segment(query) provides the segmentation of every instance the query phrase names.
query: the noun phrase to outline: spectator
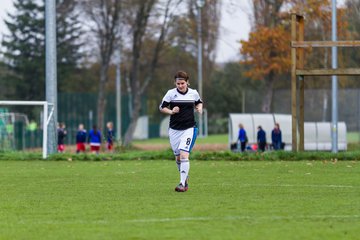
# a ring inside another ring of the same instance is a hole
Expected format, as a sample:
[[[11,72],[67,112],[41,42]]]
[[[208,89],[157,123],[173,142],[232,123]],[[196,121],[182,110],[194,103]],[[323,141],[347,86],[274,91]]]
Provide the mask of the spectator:
[[[78,130],[76,136],[76,153],[85,152],[86,148],[85,146],[87,134],[86,129],[85,131],[84,126],[83,124],[79,124]]]
[[[238,142],[240,142],[240,146],[241,152],[244,152],[245,150],[246,144],[248,140],[245,129],[244,128],[243,124],[240,123],[239,126],[238,138]]]
[[[107,144],[107,150],[111,152],[113,151],[113,143],[114,135],[113,124],[112,122],[108,122],[107,125],[107,132],[106,136]]]
[[[275,123],[275,125],[274,129],[273,129],[271,134],[272,140],[272,145],[274,149],[274,150],[278,150],[282,149],[281,144],[282,146],[282,134],[278,123]]]
[[[58,137],[58,149],[57,149],[59,153],[61,153],[65,151],[65,147],[64,140],[67,134],[67,133],[65,129],[65,124],[63,123],[59,123],[57,131]]]
[[[28,130],[32,132],[35,132],[37,129],[37,123],[33,120],[31,120],[27,127],[27,131]]]
[[[88,142],[89,140],[90,148],[91,152],[94,153],[99,154],[101,143],[101,132],[98,130],[96,125],[93,125],[93,129],[89,131]]]
[[[266,134],[264,130],[263,130],[261,126],[258,126],[257,138],[258,146],[258,150],[263,152],[265,151],[266,141]]]
[[[9,119],[6,125],[6,130],[7,134],[10,139],[13,139],[14,133],[14,125],[11,121],[10,119]]]
[[[33,120],[32,119],[28,125],[27,125],[26,129],[30,134],[30,145],[31,147],[35,147],[36,145],[36,143],[38,139],[36,138],[37,128],[37,123]]]

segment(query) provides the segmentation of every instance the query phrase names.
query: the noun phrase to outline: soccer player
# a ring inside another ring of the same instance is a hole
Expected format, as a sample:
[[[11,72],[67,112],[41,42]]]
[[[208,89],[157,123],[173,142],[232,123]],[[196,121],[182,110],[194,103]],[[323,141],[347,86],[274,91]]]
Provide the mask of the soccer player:
[[[93,127],[89,132],[89,136],[88,136],[90,147],[91,152],[94,153],[99,154],[101,143],[101,132],[98,130],[96,125],[93,125]]]
[[[64,140],[67,134],[66,130],[65,129],[65,124],[63,123],[59,123],[57,131],[58,135],[58,147],[57,149],[59,153],[61,153],[65,151],[65,149]]]
[[[169,138],[172,149],[175,156],[178,169],[180,173],[180,182],[178,186],[176,186],[175,191],[180,192],[184,192],[188,190],[188,176],[190,167],[189,158],[190,153],[194,145],[197,135],[197,130],[194,113],[195,110],[202,115],[203,103],[197,91],[188,87],[189,85],[189,75],[183,71],[178,71],[174,77],[176,87],[167,91],[159,108],[161,112],[170,115],[169,132]]]
[[[106,133],[107,147],[108,151],[113,151],[113,141],[114,135],[113,124],[112,122],[108,122],[106,126],[107,126],[107,135]]]
[[[85,152],[86,149],[85,146],[87,134],[86,129],[85,131],[84,126],[83,124],[79,124],[78,130],[76,136],[76,144],[77,148],[76,149],[76,153]]]

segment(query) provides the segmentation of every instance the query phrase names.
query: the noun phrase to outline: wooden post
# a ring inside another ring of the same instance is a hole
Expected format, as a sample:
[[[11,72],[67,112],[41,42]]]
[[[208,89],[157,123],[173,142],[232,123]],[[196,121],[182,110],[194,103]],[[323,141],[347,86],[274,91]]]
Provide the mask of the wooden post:
[[[304,79],[305,81],[304,76],[299,76],[299,120],[298,124],[299,130],[299,151],[304,151]],[[302,16],[298,16],[299,29],[299,33],[298,40],[300,41],[304,41],[304,17]],[[299,59],[297,68],[300,69],[304,69],[304,48],[299,48],[298,53]]]
[[[360,41],[304,41],[304,16],[292,12],[291,17],[291,102],[292,124],[292,150],[296,152],[297,150],[304,151],[304,84],[305,76],[360,76],[360,68],[342,68],[320,69],[304,69],[304,48],[315,47],[356,47],[360,46]],[[299,77],[299,112],[297,112],[297,77]],[[297,131],[299,128],[299,147],[297,144]],[[297,33],[297,23],[299,29]],[[299,114],[299,120],[297,115],[297,114]],[[298,47],[299,51],[297,52]]]
[[[296,67],[297,63],[296,62],[297,58],[296,53],[296,48],[291,48],[291,101],[292,123],[292,151],[296,152],[297,150],[297,90],[296,77],[297,79],[296,72]],[[297,36],[296,32],[297,15],[293,13],[292,15],[291,13],[291,39],[292,41],[296,41]]]

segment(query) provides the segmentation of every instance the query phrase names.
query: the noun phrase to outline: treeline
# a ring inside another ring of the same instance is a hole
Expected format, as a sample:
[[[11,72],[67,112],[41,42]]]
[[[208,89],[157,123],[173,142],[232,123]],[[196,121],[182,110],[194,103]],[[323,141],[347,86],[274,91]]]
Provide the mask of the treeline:
[[[98,96],[96,121],[99,126],[103,126],[104,121],[103,117],[106,106],[106,95],[115,91],[115,67],[118,49],[121,48],[121,69],[123,94],[129,95],[132,100],[131,122],[124,139],[125,146],[131,142],[135,125],[141,111],[141,97],[147,95],[149,114],[154,114],[165,90],[173,86],[173,75],[176,70],[183,69],[190,73],[192,84],[196,85],[197,60],[197,29],[196,25],[198,14],[197,1],[193,0],[111,0],[107,1],[93,0],[76,1],[72,0],[57,1],[58,92],[96,92]],[[0,71],[0,98],[11,100],[43,100],[45,96],[45,37],[44,0],[35,1],[29,0],[14,0],[15,11],[7,16],[5,23],[10,32],[3,37],[2,46],[3,51]],[[207,0],[201,14],[203,29],[207,30],[202,32],[203,48],[203,61],[205,69],[213,69],[220,14],[220,2],[216,0]],[[204,71],[204,78],[210,78],[211,72]]]
[[[163,116],[158,113],[158,105],[165,91],[173,86],[173,73],[180,68],[189,72],[191,87],[197,88],[197,25],[198,9],[196,0],[111,0],[107,1],[93,0],[62,0],[57,2],[58,86],[59,92],[76,93],[92,92],[98,95],[97,107],[98,112],[96,121],[100,127],[104,125],[103,114],[106,108],[106,95],[115,91],[115,69],[118,49],[121,49],[121,62],[122,94],[128,95],[131,100],[131,123],[125,135],[125,145],[129,144],[132,140],[135,124],[142,109],[141,97],[146,96],[150,121],[159,122]],[[209,129],[220,132],[225,130],[227,124],[220,120],[226,118],[230,112],[241,112],[244,105],[244,99],[258,101],[259,111],[273,112],[274,89],[290,89],[289,71],[290,67],[290,11],[303,12],[306,16],[306,40],[331,40],[331,0],[325,0],[273,0],[250,0],[252,8],[251,17],[251,32],[248,40],[239,42],[239,51],[242,56],[242,61],[219,65],[215,63],[216,44],[219,37],[219,24],[223,0],[206,0],[201,12],[203,49],[203,96],[211,125]],[[0,64],[0,99],[15,100],[43,100],[45,96],[45,35],[44,0],[14,0],[15,11],[8,15],[5,22],[9,33],[4,36],[2,42],[2,56]],[[338,9],[338,40],[353,40],[360,39],[360,0],[347,0],[344,6]],[[307,58],[306,67],[331,67],[331,48],[320,50],[311,50],[306,53]],[[355,67],[359,61],[359,51],[355,49],[339,49],[339,67]],[[312,78],[306,81],[306,88],[330,88],[330,80],[322,78]],[[360,87],[355,78],[340,78],[340,87]]]

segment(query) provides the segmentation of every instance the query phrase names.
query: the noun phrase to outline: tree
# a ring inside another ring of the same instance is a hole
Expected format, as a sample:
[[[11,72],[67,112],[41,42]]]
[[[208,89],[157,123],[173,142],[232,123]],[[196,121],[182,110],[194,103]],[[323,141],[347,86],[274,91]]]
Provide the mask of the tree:
[[[80,63],[82,63],[84,58],[84,53],[81,52],[81,49],[84,45],[84,41],[82,37],[84,33],[80,20],[80,15],[77,10],[77,4],[75,0],[62,0],[57,3],[57,50],[58,77],[59,91],[69,91],[74,83],[76,83],[75,79],[77,74],[80,70],[81,66]]]
[[[151,84],[149,84],[145,92],[148,104],[147,112],[151,117],[149,121],[158,122],[165,116],[158,111],[158,106],[166,90],[174,86],[173,75],[179,69],[186,70],[190,75],[190,83],[192,88],[197,88],[197,38],[198,34],[197,29],[197,22],[198,15],[196,1],[192,0],[184,0],[182,1],[172,1],[170,11],[167,34],[160,52],[157,64]],[[208,90],[212,87],[210,80],[215,70],[215,51],[218,33],[218,27],[220,16],[220,1],[216,0],[207,0],[205,5],[202,9],[202,21],[203,59],[203,97],[207,107],[207,99],[213,99]],[[160,32],[161,21],[156,26],[150,18],[149,32],[153,33],[149,37],[145,36],[142,55],[142,65],[149,67],[157,41],[153,36],[159,36],[155,33]],[[153,15],[157,13],[163,15],[165,12],[165,2],[156,4]],[[149,76],[147,68],[141,67],[140,77],[145,79]],[[164,10],[155,10],[161,7],[164,8]],[[209,116],[215,112],[209,112]],[[179,7],[176,7],[178,3]]]
[[[100,67],[99,78],[97,108],[97,124],[100,130],[104,127],[104,114],[106,106],[105,94],[107,85],[109,80],[108,73],[114,51],[118,43],[118,39],[120,31],[120,12],[121,8],[120,1],[114,0],[105,1],[101,0],[84,0],[81,4],[86,14],[86,20],[92,22],[88,25],[92,33],[95,37],[95,42],[99,56]]]
[[[190,81],[191,87],[196,86],[196,72],[197,68],[196,59],[191,52],[183,51],[183,49],[178,46],[173,46],[166,44],[163,48],[161,55],[159,59],[158,66],[155,72],[153,79],[154,79],[148,87],[146,93],[148,105],[148,114],[152,117],[150,121],[154,120],[154,122],[160,122],[160,119],[165,118],[164,114],[160,113],[158,107],[163,96],[166,91],[170,88],[174,86],[173,74],[180,69],[184,69],[188,72],[190,76]],[[153,49],[153,47],[147,45],[146,49]],[[166,41],[169,42],[169,39]]]
[[[164,46],[165,40],[171,21],[173,18],[173,13],[169,9],[175,10],[171,7],[177,6],[180,1],[167,0],[163,5],[159,4],[159,6],[163,6],[163,8],[156,9],[157,1],[153,0],[145,1],[134,1],[133,10],[132,21],[130,20],[132,24],[132,50],[130,59],[131,65],[129,72],[130,72],[130,86],[132,98],[132,105],[131,122],[125,134],[124,141],[125,146],[131,143],[138,119],[140,115],[141,107],[141,97],[145,92],[150,82],[152,82],[155,75],[155,71],[158,66],[159,56]],[[141,54],[144,50],[145,39],[154,39],[153,34],[149,35],[148,34],[155,30],[150,31],[150,21],[152,20],[151,25],[158,27],[159,33],[156,37],[154,48],[149,61],[145,62],[142,61]],[[151,14],[157,17],[162,16],[163,20],[159,24],[157,19],[151,19]],[[141,78],[141,73],[143,73],[144,78]]]
[[[8,18],[5,23],[10,33],[4,37],[2,44],[5,49],[3,55],[6,63],[10,71],[1,81],[7,81],[9,90],[6,98],[10,99],[35,100],[43,100],[45,96],[45,24],[44,11],[45,13],[44,1],[39,3],[35,1],[27,0],[19,0],[14,2],[15,11],[14,14],[8,14]],[[57,3],[57,43],[58,59],[59,83],[65,86],[69,76],[75,71],[82,56],[79,51],[81,44],[78,37],[81,33],[78,18],[74,13],[75,9],[74,1],[66,0]]]
[[[291,63],[289,47],[290,37],[289,32],[282,26],[272,27],[274,28],[262,27],[258,27],[255,32],[251,32],[248,41],[241,41],[242,45],[241,52],[244,57],[244,63],[251,66],[251,70],[246,72],[246,76],[259,80],[265,80],[265,85],[267,90],[263,98],[262,111],[269,113],[271,110],[274,82],[277,76],[285,73],[289,71]]]
[[[280,78],[280,75],[289,72],[290,68],[290,49],[289,45],[290,41],[290,17],[288,13],[282,12],[282,9],[290,9],[294,12],[299,12],[306,15],[306,27],[305,38],[308,40],[330,40],[331,32],[331,6],[329,0],[298,0],[294,1],[286,0],[253,0],[253,24],[251,33],[248,41],[241,41],[242,46],[241,52],[244,56],[244,63],[252,67],[246,74],[254,79],[264,80],[268,90],[263,99],[263,104],[262,111],[267,112],[271,112],[271,106],[274,83],[275,79]],[[306,56],[306,63],[314,67],[318,66],[324,68],[330,67],[330,56],[328,48],[317,49],[315,54]],[[339,9],[338,12],[338,37],[346,36],[347,21],[339,21],[343,18],[345,13],[343,9]],[[324,87],[324,84],[329,84],[329,81],[319,81],[317,77],[313,84]],[[310,81],[306,81],[307,85]],[[311,50],[306,52],[311,53]]]
[[[244,56],[244,63],[253,67],[245,74],[255,79],[260,79],[265,81],[267,91],[263,98],[262,111],[267,113],[271,111],[271,107],[274,82],[277,74],[286,73],[290,68],[290,51],[288,47],[290,36],[288,32],[280,23],[281,18],[280,11],[285,1],[283,0],[275,0],[271,1],[267,0],[252,0],[253,6],[253,23],[252,30],[248,41],[241,41],[241,52]]]
[[[287,0],[252,0],[253,14],[253,29],[255,29],[261,26],[265,26],[270,28],[274,27],[278,25],[281,19],[280,11],[286,1]]]
[[[216,45],[218,40],[221,11],[221,1],[217,0],[207,0],[201,11],[202,30],[201,35],[202,40],[203,80],[203,87],[206,88],[210,81],[209,80],[214,72],[216,53]],[[190,54],[197,60],[198,46],[198,28],[197,30],[198,12],[197,1],[193,0],[188,0],[183,3],[187,10],[184,14],[177,16],[170,31],[170,34],[172,38],[172,46],[177,47]],[[191,68],[187,68],[189,72],[195,72],[192,76],[192,84],[197,84],[197,66],[196,63]],[[208,94],[204,91],[202,98],[206,100]]]
[[[10,87],[15,90],[9,92],[15,93],[13,96],[5,96],[10,99],[35,100],[43,100],[45,95],[44,90],[45,47],[44,36],[45,32],[44,27],[44,18],[43,14],[44,8],[33,1],[29,0],[19,0],[13,3],[16,10],[13,14],[8,14],[8,19],[5,23],[9,31],[9,35],[5,35],[2,44],[5,48],[4,55],[5,62],[11,71],[17,74],[8,75],[6,81],[12,82]]]
[[[247,95],[250,91],[254,89],[258,90],[261,86],[261,84],[258,84],[242,74],[243,72],[248,70],[245,65],[239,64],[235,62],[231,63],[227,63],[222,69],[216,70],[211,79],[210,80],[210,87],[205,89],[210,97],[207,107],[208,111],[213,113],[213,116],[210,118],[223,118],[228,117],[229,112],[238,112],[242,111],[243,99],[243,94]]]
[[[348,38],[351,40],[360,40],[360,1],[358,0],[347,0],[346,3],[346,19],[348,22]],[[347,60],[346,63],[347,63],[346,67],[358,67],[358,63],[360,62],[359,49],[355,50],[352,48],[348,48],[350,49],[343,49],[344,53],[343,56],[347,56],[342,59],[343,61]],[[350,77],[353,80],[351,86],[351,87],[355,87],[359,88],[360,84],[358,80],[358,76]]]
[[[360,37],[360,1],[358,0],[346,0],[346,6],[348,19],[347,17],[349,24],[350,37],[355,40],[358,40]]]
[[[202,9],[201,14],[202,29],[201,36],[202,40],[203,66],[203,82],[204,88],[208,87],[210,81],[209,80],[214,72],[212,69],[214,69],[215,63],[216,53],[216,49],[219,33],[219,28],[221,16],[221,1],[217,0],[207,0],[206,3]],[[198,10],[196,2],[198,1],[189,0],[189,11],[188,18],[190,22],[192,32],[191,37],[194,43],[194,48],[193,53],[197,53],[197,39],[198,35],[197,26]],[[206,103],[206,100],[209,96],[204,92],[202,97]]]

